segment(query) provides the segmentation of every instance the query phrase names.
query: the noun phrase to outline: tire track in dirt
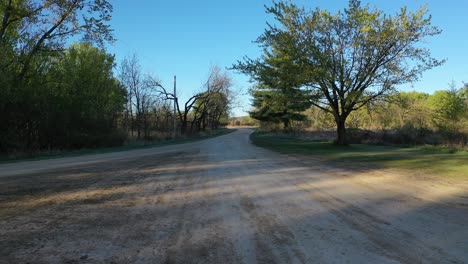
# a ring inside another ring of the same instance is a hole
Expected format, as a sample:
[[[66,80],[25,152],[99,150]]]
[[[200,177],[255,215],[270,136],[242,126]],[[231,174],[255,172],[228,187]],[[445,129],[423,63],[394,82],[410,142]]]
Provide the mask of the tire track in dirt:
[[[282,224],[275,215],[266,213],[261,213],[259,208],[256,207],[251,198],[247,196],[243,196],[240,201],[241,207],[247,215],[247,218],[255,230],[254,237],[256,249],[256,260],[260,263],[307,263],[305,255],[298,248],[295,236],[288,228],[287,225]]]
[[[314,189],[311,194],[314,200],[319,201],[323,206],[327,208],[335,215],[352,228],[364,234],[371,241],[380,248],[382,254],[401,263],[411,264],[416,263],[444,263],[461,264],[463,262],[446,254],[442,249],[434,246],[430,246],[418,239],[410,233],[392,226],[390,222],[375,216],[343,200],[326,193],[326,192]]]
[[[249,130],[241,130],[231,134],[194,144],[180,145],[173,149],[145,151],[143,156],[131,156],[136,152],[118,153],[119,161],[93,162],[88,157],[86,165],[63,167],[31,174],[17,173],[0,176],[0,263],[189,263],[428,263],[468,263],[466,248],[468,234],[463,220],[468,216],[466,208],[447,206],[455,201],[453,197],[466,196],[466,192],[453,193],[448,188],[445,198],[421,199],[419,195],[412,196],[410,187],[387,181],[372,181],[362,183],[357,178],[338,175],[316,161],[281,155],[252,146],[248,141]]]
[[[181,202],[184,204],[176,218],[181,219],[178,228],[177,234],[175,234],[171,244],[167,248],[167,253],[164,262],[168,264],[179,263],[236,263],[236,257],[230,241],[226,240],[222,217],[216,214],[218,206],[218,198],[216,193],[210,187],[208,183],[215,179],[212,177],[207,169],[198,169],[189,173],[189,184],[185,183],[188,186],[192,186],[184,194]],[[206,156],[201,155],[201,158],[191,164],[201,168],[206,161]],[[195,198],[189,193],[197,193]],[[170,216],[171,220],[176,217]]]

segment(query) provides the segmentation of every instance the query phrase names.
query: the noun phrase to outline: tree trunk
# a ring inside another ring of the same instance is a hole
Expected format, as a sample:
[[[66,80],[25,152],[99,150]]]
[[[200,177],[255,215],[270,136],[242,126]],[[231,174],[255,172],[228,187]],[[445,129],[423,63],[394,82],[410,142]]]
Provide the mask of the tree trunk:
[[[137,125],[137,138],[140,139],[141,137],[141,117],[140,113],[137,113],[136,121]]]
[[[346,135],[346,131],[345,122],[346,118],[344,117],[340,117],[336,119],[337,127],[337,138],[335,144],[342,146],[345,146],[349,144],[347,144]]]
[[[136,116],[137,134],[137,138],[140,139],[141,137],[141,124],[142,112],[140,106],[140,100],[138,96],[136,99],[136,112],[137,110]]]
[[[181,121],[181,125],[180,127],[181,131],[180,129],[182,135],[185,135],[187,130],[187,120],[185,117],[185,119]]]
[[[204,120],[203,118],[202,125],[202,130],[205,131],[206,131],[206,126],[207,128],[208,122],[206,118]]]
[[[289,127],[289,119],[285,119],[284,121],[283,119],[284,128],[286,131]]]

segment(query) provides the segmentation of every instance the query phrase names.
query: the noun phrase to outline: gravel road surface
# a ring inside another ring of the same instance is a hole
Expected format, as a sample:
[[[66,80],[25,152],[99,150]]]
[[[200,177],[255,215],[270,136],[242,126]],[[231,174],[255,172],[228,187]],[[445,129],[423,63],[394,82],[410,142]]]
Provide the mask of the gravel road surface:
[[[409,263],[468,263],[468,185],[439,181],[433,177],[375,168],[345,169],[311,158],[281,155],[252,145],[247,137],[253,130],[241,129],[233,133],[202,141],[164,147],[51,160],[12,163],[0,165],[0,263]]]

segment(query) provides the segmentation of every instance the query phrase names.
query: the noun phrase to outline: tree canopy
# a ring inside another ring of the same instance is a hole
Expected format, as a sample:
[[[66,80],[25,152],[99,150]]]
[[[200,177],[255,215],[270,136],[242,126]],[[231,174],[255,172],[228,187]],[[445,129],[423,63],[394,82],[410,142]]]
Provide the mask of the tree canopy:
[[[0,3],[0,67],[5,68],[14,68],[16,81],[21,81],[26,75],[30,69],[34,59],[41,55],[55,53],[62,51],[67,39],[74,36],[81,36],[84,41],[96,43],[101,46],[107,41],[113,41],[110,27],[107,23],[111,20],[112,6],[107,0],[12,0],[5,0]]]
[[[272,6],[267,8],[267,12],[274,16],[276,23],[270,24],[263,34],[256,41],[263,50],[263,55],[258,59],[245,58],[232,67],[250,76],[253,81],[259,84],[272,84],[278,86],[275,80],[279,78],[286,86],[308,91],[309,101],[312,105],[332,114],[336,122],[338,135],[336,142],[341,145],[347,144],[345,122],[350,113],[364,106],[371,101],[394,90],[398,85],[418,80],[422,72],[440,65],[445,61],[432,58],[429,50],[420,45],[422,40],[442,32],[431,24],[431,17],[426,6],[414,12],[410,12],[404,7],[397,13],[393,15],[386,14],[382,11],[361,5],[360,1],[350,0],[347,8],[334,14],[319,8],[308,10],[301,8],[290,2],[274,2]],[[270,73],[280,69],[289,69],[291,74],[284,76]],[[271,63],[273,57],[284,63],[280,67]]]
[[[246,74],[250,74],[256,85],[250,91],[254,98],[253,102],[254,110],[250,112],[250,115],[257,120],[276,123],[283,123],[286,130],[292,120],[304,120],[306,116],[300,113],[310,107],[309,97],[309,91],[303,89],[302,84],[302,76],[299,74],[302,70],[298,64],[294,63],[293,58],[286,49],[293,43],[283,43],[293,40],[290,38],[282,38],[280,43],[272,43],[271,49],[265,49],[262,58],[262,63],[258,63],[252,60],[247,58],[245,62],[239,62],[233,68]]]
[[[113,76],[114,58],[102,49],[104,43],[113,40],[112,33],[108,23],[111,18],[112,6],[107,0],[0,0],[0,113],[0,124],[0,152],[36,150],[46,148],[62,148],[117,144],[109,142],[115,132],[115,121],[125,99],[125,93]],[[67,50],[67,45],[71,38],[80,38],[87,43],[73,45]]]

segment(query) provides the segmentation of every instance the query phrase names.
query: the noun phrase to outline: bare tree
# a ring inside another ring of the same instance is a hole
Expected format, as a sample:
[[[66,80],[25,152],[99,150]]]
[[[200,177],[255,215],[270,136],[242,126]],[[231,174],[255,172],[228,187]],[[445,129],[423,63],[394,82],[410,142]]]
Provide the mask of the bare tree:
[[[184,108],[182,111],[179,104],[179,100],[174,94],[170,92],[159,83],[155,84],[159,89],[159,93],[164,99],[165,100],[172,100],[176,106],[176,109],[178,117],[180,124],[180,130],[181,134],[186,134],[189,121],[189,114],[198,98],[202,98],[202,94],[198,93],[189,98],[184,104]]]
[[[140,84],[141,80],[141,68],[138,62],[136,55],[135,54],[130,58],[125,58],[121,63],[119,76],[120,82],[124,85],[127,90],[127,104],[125,116],[125,123],[132,137],[135,130],[134,127],[135,124],[134,119],[134,106],[136,98],[135,91],[139,89]]]
[[[154,78],[150,77],[147,86],[157,90],[160,97],[165,101],[173,101],[176,107],[177,117],[179,121],[180,133],[184,135],[190,133],[196,133],[210,125],[211,128],[218,128],[222,117],[227,119],[230,108],[230,103],[231,99],[234,94],[231,90],[232,84],[232,79],[218,67],[211,67],[208,79],[204,85],[202,91],[198,92],[189,98],[181,105],[178,97],[164,87],[160,81]]]
[[[210,70],[209,76],[204,86],[205,90],[202,94],[206,96],[198,98],[194,108],[194,115],[192,125],[192,130],[195,126],[199,130],[205,130],[208,125],[213,129],[219,128],[220,120],[223,116],[227,118],[229,114],[231,103],[233,100],[232,83],[232,79],[227,73],[222,71],[218,66],[214,66]]]
[[[122,84],[126,87],[128,95],[127,110],[125,116],[127,127],[128,125],[131,136],[136,131],[138,140],[143,136],[147,138],[149,134],[149,126],[148,115],[150,114],[150,110],[155,104],[157,97],[156,90],[154,90],[155,84],[160,83],[154,77],[148,74],[143,76],[137,56],[135,54],[130,58],[125,58],[121,64],[119,77]]]

